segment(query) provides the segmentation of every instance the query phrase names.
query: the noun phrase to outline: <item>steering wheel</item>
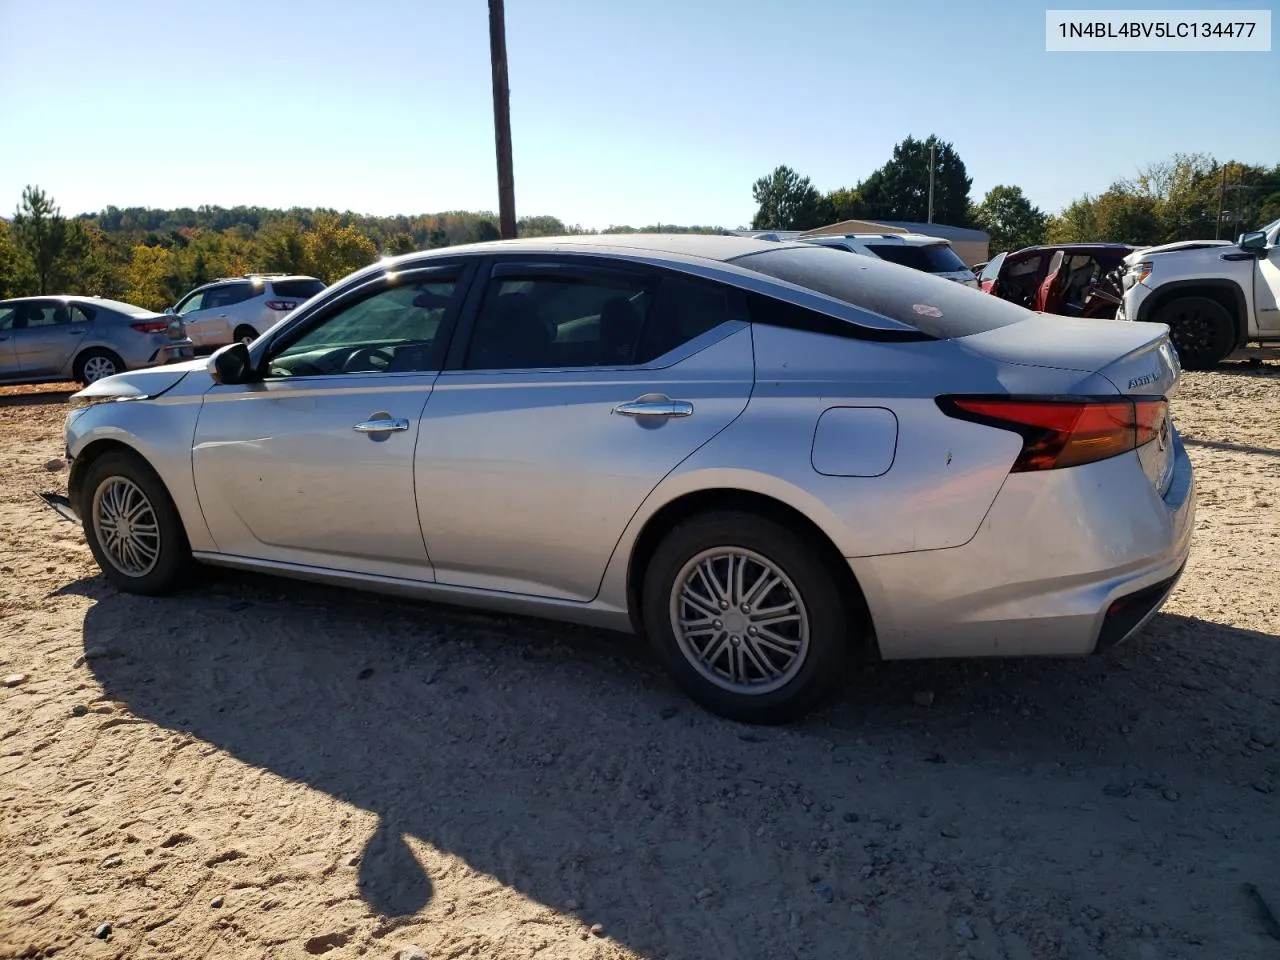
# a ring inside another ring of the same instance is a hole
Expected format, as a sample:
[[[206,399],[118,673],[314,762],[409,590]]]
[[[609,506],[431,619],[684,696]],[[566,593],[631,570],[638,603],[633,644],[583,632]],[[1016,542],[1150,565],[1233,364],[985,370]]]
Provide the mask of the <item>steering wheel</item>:
[[[342,367],[343,373],[362,372],[383,372],[388,369],[394,360],[394,356],[391,351],[380,347],[364,347],[353,351],[344,362]]]

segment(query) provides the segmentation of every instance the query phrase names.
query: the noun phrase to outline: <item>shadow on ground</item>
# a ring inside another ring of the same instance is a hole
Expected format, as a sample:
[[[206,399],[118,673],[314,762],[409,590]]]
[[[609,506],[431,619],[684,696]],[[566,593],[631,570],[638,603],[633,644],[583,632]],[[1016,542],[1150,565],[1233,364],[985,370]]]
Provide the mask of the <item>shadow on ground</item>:
[[[6,393],[0,394],[0,407],[39,406],[65,404],[75,390],[59,390],[55,391],[39,390],[33,388],[31,392],[13,393]]]
[[[1086,956],[1106,939],[1155,929],[1243,957],[1264,942],[1234,896],[1241,882],[1275,874],[1266,852],[1279,833],[1273,798],[1261,793],[1269,769],[1243,746],[1253,724],[1275,724],[1280,648],[1274,637],[1177,616],[1159,616],[1143,638],[1091,660],[930,662],[880,665],[856,671],[838,701],[806,722],[783,728],[748,728],[710,717],[680,698],[629,637],[511,618],[499,618],[225,574],[183,596],[160,601],[114,594],[99,578],[65,588],[97,599],[84,620],[84,643],[113,653],[90,662],[107,695],[162,727],[189,733],[250,764],[371,811],[381,820],[359,864],[360,894],[375,912],[396,918],[430,903],[434,886],[403,838],[419,838],[557,910],[570,898],[581,899],[617,940],[646,955],[848,957],[850,941],[916,956],[954,954],[956,916],[966,917],[987,941],[1044,955],[1066,943]],[[1115,929],[1070,920],[1086,901],[1103,905]],[[1223,697],[1233,701],[1226,720],[1213,708]]]

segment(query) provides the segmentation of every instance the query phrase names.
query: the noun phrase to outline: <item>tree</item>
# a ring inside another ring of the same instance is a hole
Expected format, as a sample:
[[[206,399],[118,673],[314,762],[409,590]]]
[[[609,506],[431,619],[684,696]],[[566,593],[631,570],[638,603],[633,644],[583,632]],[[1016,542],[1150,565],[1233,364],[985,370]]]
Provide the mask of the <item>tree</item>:
[[[327,283],[331,283],[377,259],[377,248],[371,240],[351,225],[343,225],[337,215],[323,214],[316,218],[313,229],[305,234],[303,240],[309,272]]]
[[[125,300],[135,305],[154,310],[162,310],[169,302],[170,292],[167,280],[172,264],[173,254],[167,249],[157,246],[140,245],[134,246],[126,272]]]
[[[822,196],[807,177],[802,177],[790,167],[781,164],[770,174],[755,181],[752,190],[758,209],[752,221],[752,228],[760,230],[807,230],[823,225],[831,220],[830,212]]]
[[[386,255],[391,256],[401,255],[413,252],[417,249],[417,245],[411,234],[404,232],[397,232],[390,240],[387,244],[385,250]]]
[[[928,219],[930,145],[936,146],[934,174],[934,221],[955,226],[968,224],[971,180],[960,157],[951,144],[932,135],[923,141],[909,136],[894,147],[893,158],[856,187],[862,202],[863,217],[873,219],[924,222]]]
[[[18,294],[21,289],[20,267],[21,261],[19,250],[13,242],[9,226],[5,221],[0,221],[0,299],[6,298]]]
[[[29,184],[23,191],[21,201],[13,219],[13,230],[17,244],[31,263],[36,283],[36,293],[43,295],[52,292],[50,288],[56,264],[64,249],[67,237],[67,227],[58,207],[40,188]]]
[[[988,191],[983,201],[973,210],[972,221],[990,235],[991,251],[1014,250],[1043,243],[1048,217],[1041,210],[1030,203],[1019,186],[997,185]]]
[[[261,249],[261,260],[266,271],[294,273],[302,273],[308,268],[306,247],[303,232],[296,222],[291,222],[273,224],[265,229],[260,239]]]
[[[857,189],[845,188],[840,188],[827,194],[825,198],[825,203],[833,221],[840,221],[852,219],[861,219],[863,215],[863,200]]]

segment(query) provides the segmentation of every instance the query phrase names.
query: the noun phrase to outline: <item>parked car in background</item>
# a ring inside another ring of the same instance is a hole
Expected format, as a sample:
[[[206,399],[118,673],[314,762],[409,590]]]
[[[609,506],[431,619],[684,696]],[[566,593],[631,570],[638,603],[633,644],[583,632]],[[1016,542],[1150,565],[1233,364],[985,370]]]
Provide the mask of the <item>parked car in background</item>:
[[[1121,642],[1156,613],[1184,568],[1194,522],[1192,467],[1167,414],[1179,375],[1163,326],[1045,318],[976,291],[869,257],[850,270],[848,254],[819,245],[715,236],[558,237],[453,247],[380,261],[335,284],[252,344],[232,343],[207,360],[115,377],[76,394],[67,422],[68,496],[45,496],[67,518],[77,518],[107,579],[124,591],[155,595],[175,588],[193,560],[641,632],[682,689],[709,709],[743,721],[776,722],[805,712],[835,685],[848,658],[1089,654]]]
[[[755,239],[774,241],[799,241],[833,248],[888,261],[972,287],[976,286],[975,274],[956,253],[947,239],[911,233],[880,233],[814,234],[798,231],[759,231],[745,234]]]
[[[1264,346],[1280,344],[1280,219],[1240,236],[1237,241],[1186,241],[1136,250],[1126,258],[1123,279],[1123,302],[1116,319],[1160,322],[1168,325],[1183,365],[1189,369],[1203,369],[1214,366],[1233,352],[1254,342]]]
[[[188,293],[169,311],[183,319],[187,332],[197,347],[221,346],[236,341],[252,341],[301,304],[326,288],[324,282],[314,277],[283,274],[249,274],[236,278],[222,278],[198,287]]]
[[[184,332],[183,321],[123,302],[93,297],[58,296],[18,298],[0,301],[0,383],[36,383],[75,380],[86,385],[121,372],[168,363],[193,356],[193,344]]]
[[[1035,311],[1070,316],[1107,319],[1114,316],[1120,295],[1119,276],[1125,257],[1135,249],[1132,245],[1116,243],[1081,243],[1035,246],[998,254],[985,264],[977,279],[981,290]]]
[[[804,242],[871,256],[973,287],[977,285],[974,274],[945,239],[910,233],[900,234],[856,234],[803,237]]]

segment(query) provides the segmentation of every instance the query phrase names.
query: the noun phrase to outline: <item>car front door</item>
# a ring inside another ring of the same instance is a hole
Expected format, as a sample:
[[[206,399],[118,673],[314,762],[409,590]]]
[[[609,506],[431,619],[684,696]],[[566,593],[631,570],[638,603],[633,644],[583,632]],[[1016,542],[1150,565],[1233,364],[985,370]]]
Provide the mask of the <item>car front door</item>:
[[[1280,223],[1268,233],[1268,245],[1256,262],[1253,294],[1258,327],[1261,332],[1273,334],[1280,331]]]
[[[193,295],[175,311],[185,322],[188,335],[197,346],[217,346],[232,342],[234,323],[229,311],[230,307],[254,296],[253,285],[247,281],[236,281],[212,287]]]
[[[584,266],[579,259],[496,260],[473,294],[469,318],[460,325],[446,369],[437,381],[420,430],[415,476],[422,527],[439,583],[586,602],[595,597],[611,554],[637,508],[667,474],[730,423],[745,408],[753,383],[752,341],[744,303],[738,291],[674,274]]]
[[[979,287],[984,292],[999,296],[1000,294],[998,282],[999,274],[1002,266],[1006,261],[1008,254],[1002,252],[988,262],[979,275]]]
[[[0,305],[0,378],[13,378],[19,375],[20,369],[18,364],[13,325],[16,314],[16,309],[14,305]]]
[[[67,367],[78,345],[85,335],[89,326],[84,314],[67,303],[56,300],[28,301],[17,308],[13,334],[19,368],[23,376],[44,377],[57,375]]]
[[[413,457],[421,415],[441,366],[447,334],[465,283],[465,267],[457,265],[376,276],[280,332],[266,347],[262,381],[238,385],[214,385],[205,396],[194,437],[193,464],[197,491],[206,523],[220,554],[418,581],[432,580],[432,570],[419,525],[413,479]]]

